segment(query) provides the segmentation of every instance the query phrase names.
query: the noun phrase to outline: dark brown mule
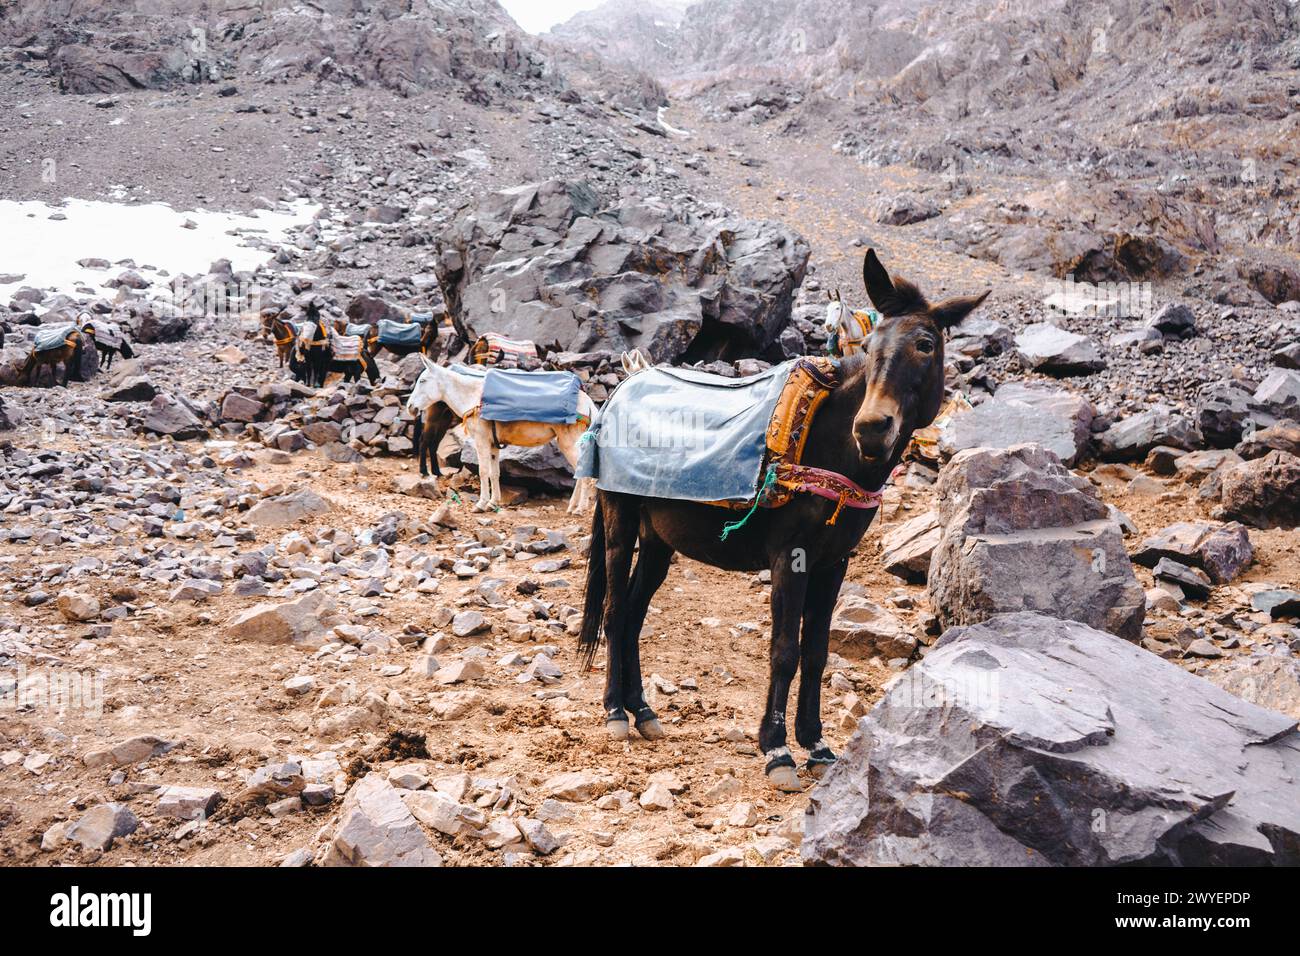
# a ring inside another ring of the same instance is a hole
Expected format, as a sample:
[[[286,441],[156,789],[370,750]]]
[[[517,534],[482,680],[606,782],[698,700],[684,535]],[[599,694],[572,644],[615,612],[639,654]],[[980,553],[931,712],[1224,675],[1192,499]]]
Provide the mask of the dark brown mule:
[[[377,328],[372,328],[367,343],[372,354],[377,356],[379,352],[385,350],[400,358],[419,352],[436,361],[440,352],[441,344],[438,333],[437,322],[431,321],[422,325],[421,335],[418,345],[397,345],[380,342]]]
[[[458,422],[455,416],[444,403],[437,403],[415,421],[415,451],[421,477],[427,477],[431,471],[436,477],[442,475],[437,457],[437,449],[446,433]]]
[[[297,379],[312,387],[323,387],[332,361],[332,353],[329,335],[330,329],[317,304],[313,302],[307,305],[304,311],[304,322],[306,326],[303,333],[298,335],[291,351],[290,362],[291,371]]]
[[[81,381],[81,361],[84,348],[88,340],[92,347],[95,342],[94,329],[88,325],[71,333],[63,346],[39,352],[33,350],[23,367],[21,377],[28,387],[37,385],[42,368],[49,368],[51,386],[58,384],[56,366],[62,364],[64,368],[64,378],[62,384],[66,388],[75,370],[76,380]]]
[[[780,790],[802,789],[786,739],[786,702],[797,669],[801,673],[794,735],[809,753],[807,769],[817,777],[837,758],[822,738],[820,688],[827,656],[830,619],[851,554],[872,521],[876,510],[844,509],[830,526],[836,502],[801,493],[783,507],[757,510],[749,521],[720,541],[721,527],[736,516],[732,511],[709,505],[599,491],[594,518],[580,644],[589,664],[596,650],[602,626],[609,649],[604,704],[610,735],[623,740],[629,733],[629,710],[638,732],[648,740],[664,736],[656,716],[643,697],[638,639],[651,599],[664,580],[674,551],[722,569],[750,572],[770,569],[772,625],[769,686],[759,736],[769,778]],[[866,489],[880,489],[898,462],[915,429],[928,426],[938,414],[944,391],[944,332],[977,307],[987,295],[948,299],[932,307],[912,283],[891,279],[871,249],[864,259],[864,282],[873,303],[884,319],[869,337],[864,352],[839,362],[839,383],[819,409],[810,428],[802,463],[843,475]],[[634,549],[639,542],[639,557],[632,568]]]
[[[281,313],[270,319],[270,332],[277,354],[279,365],[282,369],[290,360],[295,344],[297,333],[295,327],[284,317],[285,313]]]

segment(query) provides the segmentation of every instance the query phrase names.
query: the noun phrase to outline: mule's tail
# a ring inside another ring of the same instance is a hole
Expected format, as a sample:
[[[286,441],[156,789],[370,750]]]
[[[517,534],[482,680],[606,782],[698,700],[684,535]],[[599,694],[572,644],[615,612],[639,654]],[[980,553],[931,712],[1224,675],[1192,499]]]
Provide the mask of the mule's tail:
[[[590,546],[588,552],[588,563],[582,621],[580,630],[579,651],[584,670],[589,670],[599,645],[607,585],[605,546],[605,526],[601,501],[598,492],[594,510]]]

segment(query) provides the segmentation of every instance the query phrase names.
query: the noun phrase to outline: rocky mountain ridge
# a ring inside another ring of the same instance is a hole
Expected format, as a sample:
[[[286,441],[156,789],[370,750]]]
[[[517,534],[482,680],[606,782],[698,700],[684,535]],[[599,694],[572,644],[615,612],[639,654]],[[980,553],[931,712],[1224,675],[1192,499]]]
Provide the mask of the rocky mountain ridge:
[[[607,71],[600,62],[559,42],[541,43],[523,32],[495,0],[329,0],[308,4],[277,0],[220,0],[169,0],[161,4],[110,4],[92,0],[38,0],[0,7],[0,43],[20,48],[26,58],[46,61],[61,91],[69,93],[108,93],[255,77],[264,83],[304,77],[351,86],[377,86],[408,96],[424,90],[463,90],[472,100],[500,102],[533,92],[566,93],[574,84],[638,109],[654,107],[661,97],[655,84],[641,76]]]

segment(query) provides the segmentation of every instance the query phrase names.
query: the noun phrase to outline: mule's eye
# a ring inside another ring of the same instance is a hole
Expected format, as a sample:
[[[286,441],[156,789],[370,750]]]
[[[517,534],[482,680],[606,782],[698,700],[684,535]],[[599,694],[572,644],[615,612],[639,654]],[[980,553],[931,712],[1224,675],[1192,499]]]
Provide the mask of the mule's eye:
[[[923,354],[930,354],[934,352],[934,344],[932,340],[928,338],[920,338],[916,344],[916,349]]]

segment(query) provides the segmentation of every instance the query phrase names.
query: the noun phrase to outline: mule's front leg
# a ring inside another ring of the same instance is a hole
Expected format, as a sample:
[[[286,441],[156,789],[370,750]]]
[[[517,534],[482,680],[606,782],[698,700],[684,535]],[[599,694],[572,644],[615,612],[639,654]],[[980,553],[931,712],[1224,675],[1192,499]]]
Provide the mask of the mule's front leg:
[[[492,481],[491,476],[493,464],[493,447],[490,435],[480,418],[475,418],[472,424],[467,423],[467,430],[474,446],[479,466],[480,496],[474,507],[474,511],[483,512],[491,508]]]
[[[759,734],[760,748],[768,758],[765,771],[771,783],[781,791],[796,792],[802,789],[787,743],[786,713],[789,691],[799,663],[799,632],[808,584],[807,571],[793,569],[793,555],[787,551],[778,555],[771,566],[772,594],[771,600],[772,630],[770,650],[770,678],[765,711]]]
[[[835,603],[849,562],[846,557],[830,567],[813,571],[806,595],[801,643],[800,681],[795,730],[797,742],[810,753],[805,768],[815,777],[820,778],[838,758],[822,738],[822,723],[820,715],[821,684],[828,654],[829,629]]]

